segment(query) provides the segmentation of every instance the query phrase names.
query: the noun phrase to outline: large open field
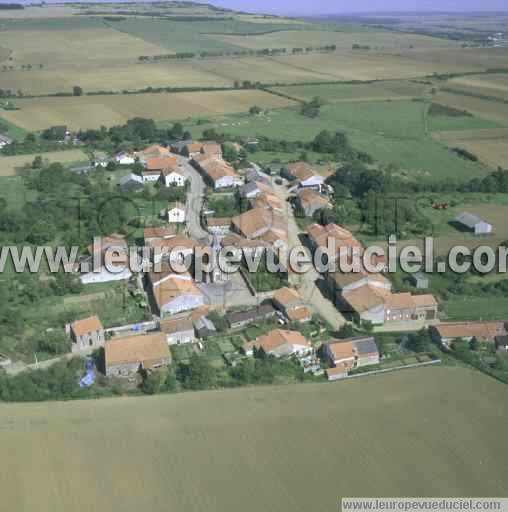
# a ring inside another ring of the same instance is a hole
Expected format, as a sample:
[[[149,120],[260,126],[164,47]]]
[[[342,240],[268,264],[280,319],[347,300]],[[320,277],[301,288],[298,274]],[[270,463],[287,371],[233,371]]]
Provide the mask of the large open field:
[[[125,95],[103,95],[83,96],[78,98],[70,97],[55,97],[17,100],[16,104],[19,110],[5,111],[2,114],[5,119],[27,130],[40,130],[54,125],[65,124],[72,129],[98,128],[102,125],[109,126],[123,124],[129,119],[138,116],[152,118],[156,120],[179,119],[248,111],[251,106],[257,105],[263,108],[276,108],[285,107],[294,103],[290,100],[261,91],[231,91],[179,93],[168,93]]]
[[[22,168],[26,165],[30,165],[38,154],[33,154],[29,155],[0,156],[0,177],[11,176],[15,176],[18,169]],[[59,162],[65,164],[83,162],[87,162],[89,159],[83,151],[76,149],[72,150],[67,150],[41,153],[42,158],[50,162]]]
[[[105,510],[120,509],[127,512],[145,509],[153,511],[182,510],[189,512],[228,512],[242,508],[245,512],[278,511],[338,510],[342,496],[502,496],[506,494],[505,470],[508,453],[505,444],[500,443],[508,417],[505,385],[470,370],[443,367],[411,370],[376,378],[340,383],[251,389],[166,396],[46,404],[2,405],[0,446],[7,471],[2,473],[2,501],[18,510],[61,511],[86,511],[92,503],[100,503]]]
[[[212,125],[195,126],[192,133],[199,135],[199,131],[212,126],[219,131],[246,136],[264,135],[289,140],[310,140],[323,129],[334,131],[341,130],[346,131],[354,147],[369,152],[375,159],[385,163],[395,163],[411,174],[423,177],[438,176],[452,176],[465,179],[484,174],[487,170],[486,166],[463,160],[443,145],[435,141],[426,131],[426,106],[424,102],[407,101],[369,101],[345,103],[331,102],[322,107],[320,117],[313,119],[307,118],[294,109],[277,110],[263,116],[234,116],[215,119]]]
[[[476,95],[495,98],[508,102],[508,74],[498,73],[500,74],[489,74],[460,77],[454,78],[448,81],[446,87],[454,90]]]
[[[322,101],[331,102],[372,101],[390,99],[394,100],[399,99],[409,99],[422,97],[428,87],[420,82],[407,80],[401,81],[381,81],[369,83],[344,83],[301,85],[293,85],[282,87],[272,88],[276,91],[304,101],[309,101],[318,96]]]

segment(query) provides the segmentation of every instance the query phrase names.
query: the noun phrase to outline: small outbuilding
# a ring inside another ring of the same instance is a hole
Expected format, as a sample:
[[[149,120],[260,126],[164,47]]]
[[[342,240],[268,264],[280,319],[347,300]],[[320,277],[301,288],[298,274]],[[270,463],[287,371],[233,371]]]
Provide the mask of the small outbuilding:
[[[483,235],[492,233],[493,227],[489,222],[475,214],[472,214],[467,212],[463,212],[455,217],[455,222],[473,231],[475,235]]]

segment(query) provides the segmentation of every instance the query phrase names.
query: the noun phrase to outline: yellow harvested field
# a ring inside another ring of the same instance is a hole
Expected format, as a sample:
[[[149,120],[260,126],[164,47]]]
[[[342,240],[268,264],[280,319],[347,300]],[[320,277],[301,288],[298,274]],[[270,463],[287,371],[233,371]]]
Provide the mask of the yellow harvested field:
[[[210,116],[248,111],[250,107],[256,105],[262,108],[277,108],[291,106],[294,102],[262,91],[218,91],[212,92],[136,94],[128,95],[100,95],[76,97],[55,97],[18,100],[16,104],[20,110],[4,111],[1,115],[7,120],[30,131],[41,130],[53,125],[64,124],[74,130],[122,124],[132,117],[145,117],[157,120],[175,120],[191,117]]]
[[[35,157],[39,155],[43,157],[44,160],[50,163],[59,162],[65,164],[84,162],[88,161],[89,159],[83,151],[77,149],[73,150],[66,150],[35,154],[0,157],[0,176],[4,177],[16,175],[17,170],[32,163]]]
[[[490,75],[484,75],[460,77],[454,78],[448,81],[446,86],[454,89],[484,96],[490,96],[508,101],[508,74],[492,74]]]
[[[13,60],[9,63],[17,67],[23,64],[31,64],[35,69],[41,64],[46,68],[52,70],[59,70],[63,67],[69,67],[73,69],[81,69],[96,65],[104,68],[119,62],[135,62],[140,55],[152,55],[171,52],[167,50],[163,51],[159,46],[121,32],[108,28],[84,28],[71,30],[22,30],[0,31],[0,46],[11,49]],[[30,72],[24,72],[25,80],[37,80],[36,69]]]
[[[397,33],[386,31],[375,32],[371,31],[347,32],[315,30],[287,30],[258,35],[209,35],[209,37],[234,45],[253,49],[276,48],[287,48],[330,45],[334,44],[341,49],[351,49],[353,44],[369,45],[372,50],[404,50],[426,48],[451,48],[460,46],[459,43],[450,40],[418,35]]]
[[[117,65],[81,68],[77,66],[52,70],[46,69],[27,72],[21,71],[1,73],[2,87],[16,90],[21,87],[25,94],[48,94],[58,92],[71,92],[74,85],[80,85],[85,91],[110,91],[137,90],[149,87],[215,87],[232,86],[234,81],[222,78],[213,72],[202,70],[191,62],[164,64],[121,64]]]
[[[434,96],[434,101],[460,110],[465,110],[477,116],[498,121],[502,123],[506,123],[508,119],[508,104],[504,104],[497,101],[491,101],[470,96],[454,93],[440,92]]]
[[[433,134],[434,138],[446,144],[450,147],[461,148],[467,150],[475,155],[484,163],[492,167],[505,167],[508,161],[508,128],[503,129],[499,129],[473,130],[464,132],[460,131],[446,132],[437,132]]]

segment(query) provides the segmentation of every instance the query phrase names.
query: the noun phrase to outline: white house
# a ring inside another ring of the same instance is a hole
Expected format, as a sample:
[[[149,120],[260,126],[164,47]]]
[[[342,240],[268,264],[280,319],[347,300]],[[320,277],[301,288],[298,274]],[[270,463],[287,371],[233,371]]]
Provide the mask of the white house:
[[[108,271],[106,267],[102,266],[98,272],[90,272],[82,274],[79,279],[84,284],[90,284],[112,282],[126,280],[130,279],[132,273],[128,267],[126,267],[120,272],[112,272]]]
[[[474,231],[474,235],[481,235],[488,234],[492,233],[493,226],[484,219],[475,214],[471,214],[466,212],[461,212],[455,219],[456,222]]]
[[[1,149],[8,145],[12,143],[12,139],[4,135],[0,134],[0,149]]]
[[[161,170],[148,170],[146,169],[142,171],[143,184],[144,183],[153,183],[157,182],[160,178],[161,174]]]
[[[179,202],[175,202],[168,204],[167,211],[167,218],[169,223],[185,223],[186,217],[186,208],[184,204]]]
[[[181,187],[185,186],[186,180],[187,182],[187,177],[180,171],[173,169],[167,169],[162,171],[161,175],[161,179],[166,187],[173,186]]]
[[[130,165],[134,164],[136,160],[134,155],[130,153],[122,152],[120,153],[119,153],[115,156],[115,160],[118,165]]]

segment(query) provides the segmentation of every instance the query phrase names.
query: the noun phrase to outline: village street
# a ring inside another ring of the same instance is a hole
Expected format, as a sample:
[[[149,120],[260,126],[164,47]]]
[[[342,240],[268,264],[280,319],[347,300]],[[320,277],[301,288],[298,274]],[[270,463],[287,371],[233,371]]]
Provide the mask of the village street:
[[[347,322],[335,307],[333,303],[324,297],[317,283],[323,279],[313,266],[310,271],[302,274],[300,274],[298,286],[299,291],[302,297],[316,313],[320,314],[334,329],[338,329]],[[276,194],[281,200],[285,206],[283,214],[287,222],[288,236],[288,252],[296,246],[302,245],[299,235],[303,234],[297,225],[291,205],[287,201],[288,195],[288,190],[283,186],[274,184],[274,189]]]
[[[198,171],[192,167],[187,158],[178,156],[178,161],[185,175],[188,177],[190,185],[188,190],[186,206],[187,229],[190,237],[196,240],[203,241],[209,241],[209,235],[207,231],[202,228],[200,219],[206,186]]]

